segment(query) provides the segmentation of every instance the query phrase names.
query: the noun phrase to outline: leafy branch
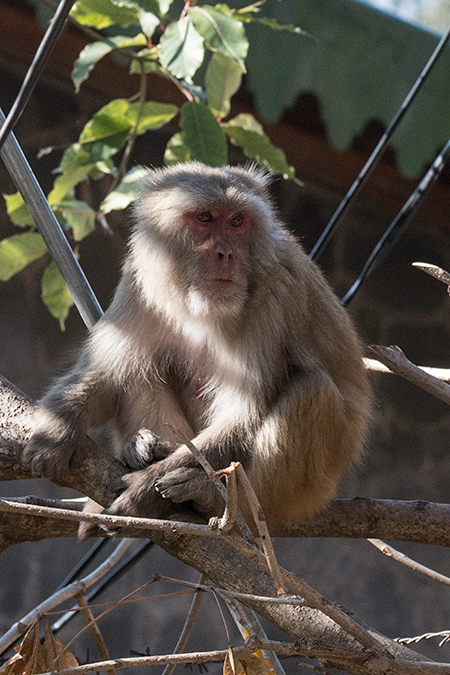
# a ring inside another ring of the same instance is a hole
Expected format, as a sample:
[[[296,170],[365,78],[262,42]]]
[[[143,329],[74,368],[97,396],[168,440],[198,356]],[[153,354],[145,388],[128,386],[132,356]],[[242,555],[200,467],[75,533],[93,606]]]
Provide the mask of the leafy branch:
[[[166,164],[196,160],[212,166],[228,164],[228,149],[235,145],[247,156],[286,178],[295,179],[295,170],[288,163],[282,150],[273,146],[262,127],[251,114],[242,114],[230,119],[231,99],[241,86],[249,44],[244,27],[251,22],[263,23],[270,28],[303,34],[297,27],[278,25],[275,20],[258,16],[262,3],[258,2],[237,11],[224,4],[200,5],[187,1],[180,16],[171,16],[172,0],[78,0],[72,9],[71,20],[87,31],[92,40],[81,50],[72,70],[72,80],[77,93],[101,59],[118,53],[131,75],[139,73],[139,89],[131,99],[118,98],[103,106],[85,125],[77,141],[64,150],[48,200],[75,253],[96,227],[96,223],[105,224],[105,216],[112,211],[124,210],[134,199],[146,169],[140,166],[130,166],[131,153],[138,139],[150,130],[158,130],[171,122],[174,131],[167,144],[164,159]],[[0,280],[8,280],[31,262],[46,255],[46,249],[20,194],[4,195],[8,214],[13,224],[26,230],[0,242]],[[63,329],[72,301],[58,269],[51,263],[45,267],[42,279],[42,298]],[[186,101],[181,107],[147,99],[147,78],[149,74],[164,78],[181,92]],[[97,181],[105,176],[108,187],[99,209],[77,198],[77,188],[82,181]],[[42,150],[47,154],[52,148]]]

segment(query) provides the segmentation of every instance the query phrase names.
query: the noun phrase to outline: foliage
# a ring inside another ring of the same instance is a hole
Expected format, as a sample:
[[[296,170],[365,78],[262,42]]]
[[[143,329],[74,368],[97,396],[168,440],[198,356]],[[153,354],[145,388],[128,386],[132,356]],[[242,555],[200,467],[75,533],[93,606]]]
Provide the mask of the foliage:
[[[176,118],[179,125],[167,144],[164,160],[167,164],[197,160],[212,166],[227,165],[230,144],[241,148],[244,154],[287,178],[295,178],[294,170],[287,162],[282,150],[274,147],[255,118],[247,113],[226,120],[231,108],[230,100],[241,85],[249,45],[245,30],[246,23],[258,22],[272,29],[303,33],[297,26],[279,26],[275,20],[259,16],[261,1],[238,10],[224,4],[204,5],[186,2],[180,12],[176,0],[77,0],[70,15],[82,26],[86,26],[99,37],[84,47],[74,65],[71,77],[77,92],[101,58],[116,52],[128,66],[131,74],[140,74],[140,90],[130,101],[122,98],[111,101],[94,114],[84,127],[77,141],[64,151],[48,200],[58,220],[75,248],[94,230],[96,221],[112,211],[124,209],[133,201],[145,170],[142,166],[128,167],[131,152],[137,139],[148,131],[159,129]],[[0,242],[0,279],[5,280],[47,252],[20,194],[4,195],[8,213],[15,226],[30,229]],[[50,311],[59,320],[62,329],[72,301],[58,272],[52,263],[43,273],[42,296]],[[186,101],[181,107],[147,100],[146,86],[148,72],[166,78],[184,94]],[[110,176],[109,189],[98,210],[76,198],[76,188],[81,181],[98,179]]]

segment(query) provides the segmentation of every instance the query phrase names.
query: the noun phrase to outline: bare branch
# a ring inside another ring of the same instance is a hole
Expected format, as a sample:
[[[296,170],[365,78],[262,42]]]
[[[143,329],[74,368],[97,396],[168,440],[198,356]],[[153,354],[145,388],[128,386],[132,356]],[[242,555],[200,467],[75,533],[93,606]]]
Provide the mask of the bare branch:
[[[423,657],[366,627],[358,620],[326,600],[317,603],[317,595],[302,581],[282,570],[284,584],[294,593],[306,598],[309,604],[321,605],[321,610],[248,600],[242,601],[295,639],[305,640],[305,650],[295,652],[321,659],[324,652],[327,665],[338,667],[345,662],[345,669],[352,675],[380,675],[390,668],[393,673],[449,673],[450,667],[443,671],[441,665],[426,661]],[[153,532],[149,537],[167,552],[203,573],[213,582],[223,588],[256,596],[270,596],[275,594],[272,578],[265,570],[265,558],[259,551],[244,542],[246,555],[239,554],[230,544],[238,540],[238,536],[214,537],[193,537],[175,532]],[[30,472],[22,458],[22,448],[30,434],[32,426],[29,417],[32,406],[30,400],[2,380],[4,399],[0,387],[0,477],[30,477]],[[125,467],[92,444],[91,449],[82,461],[81,469],[61,478],[60,484],[73,487],[107,507],[115,497],[111,487],[124,473]],[[14,423],[22,434],[20,438],[11,434],[6,412],[1,407],[8,395],[13,396],[17,414],[14,418]],[[93,668],[123,667],[115,661]],[[17,474],[12,471],[12,463],[19,469]],[[172,659],[185,658],[175,655]],[[322,644],[326,635],[326,646]],[[273,646],[267,648],[274,651]]]
[[[446,368],[431,367],[423,366],[418,366],[422,371],[429,374],[439,380],[450,382],[450,369]],[[378,360],[367,357],[363,359],[366,369],[371,371],[390,374],[394,374],[388,367],[384,365]]]
[[[418,268],[445,284],[449,287],[450,285],[450,274],[444,269],[432,264],[420,262],[415,262],[411,265]]]
[[[173,654],[179,654],[183,652],[188,640],[190,634],[197,618],[202,598],[202,592],[196,592],[193,599],[184,625],[181,633],[174,650]],[[162,675],[172,675],[172,674],[177,664],[168,664],[164,670]],[[199,584],[202,584],[205,580],[204,575],[200,575]]]
[[[381,346],[373,345],[367,348],[367,353],[388,367],[390,371],[405,378],[409,381],[445,402],[450,405],[450,385],[437,379],[409,361],[402,351],[398,346]]]
[[[306,604],[304,600],[295,596],[283,597],[261,596],[257,596],[245,593],[241,593],[230,591],[226,591],[219,588],[214,588],[210,585],[206,584],[200,582],[197,584],[183,580],[176,579],[157,574],[153,577],[155,581],[158,581],[178,585],[196,590],[200,590],[204,592],[211,593],[213,592],[225,597],[230,597],[242,600],[255,600],[259,602],[267,602],[280,604],[304,606]]]
[[[217,472],[218,477],[225,475],[226,481],[226,496],[224,513],[221,518],[215,516],[210,519],[208,524],[211,529],[217,529],[224,533],[231,532],[235,524],[238,508],[238,498],[236,472],[237,462],[233,462],[227,469]]]
[[[278,594],[284,594],[285,590],[282,583],[282,576],[278,564],[270,537],[264,513],[258,500],[255,492],[241,464],[238,464],[236,468],[240,484],[244,492],[257,528],[267,562],[269,570],[274,580],[275,585]]]
[[[86,600],[84,592],[80,592],[74,596],[78,604],[97,647],[100,655],[103,660],[109,660],[110,656],[102,635],[99,629],[95,618]],[[115,668],[107,669],[108,675],[116,675]]]
[[[0,654],[6,649],[19,637],[25,633],[27,629],[37,621],[40,616],[48,612],[63,602],[79,594],[102,578],[120,558],[125,552],[132,542],[130,539],[123,539],[109,557],[91,573],[81,580],[73,582],[64,588],[56,592],[45,600],[25,616],[13,625],[0,639]]]
[[[368,539],[368,541],[386,555],[418,572],[430,577],[435,580],[450,586],[450,578],[435,571],[415,561],[386,543],[378,539]]]
[[[313,644],[308,640],[298,640],[294,643],[283,643],[270,640],[264,642],[254,637],[242,646],[233,649],[234,658],[243,659],[258,649],[262,649],[292,656],[300,655],[326,662],[334,662],[345,668],[350,668],[349,672],[356,672],[362,664],[362,659],[349,650],[331,650],[327,647],[319,643]],[[44,675],[77,675],[81,675],[111,668],[127,668],[141,666],[187,663],[193,664],[224,661],[229,650],[219,650],[207,652],[200,652],[169,655],[134,657],[115,659],[82,665],[77,667],[42,674]],[[365,656],[366,662],[370,662],[370,672],[374,675],[382,675],[388,672],[398,675],[449,675],[449,668],[447,664],[424,661],[413,663],[399,661],[395,662],[375,654],[369,654]]]

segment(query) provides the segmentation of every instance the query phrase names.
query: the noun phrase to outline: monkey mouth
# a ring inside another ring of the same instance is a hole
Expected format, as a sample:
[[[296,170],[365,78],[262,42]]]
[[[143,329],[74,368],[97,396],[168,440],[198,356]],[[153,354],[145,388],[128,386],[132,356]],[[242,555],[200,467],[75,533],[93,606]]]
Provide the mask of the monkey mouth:
[[[223,277],[211,278],[210,286],[211,292],[216,295],[224,295],[226,296],[232,294],[236,287],[235,280],[231,277]]]

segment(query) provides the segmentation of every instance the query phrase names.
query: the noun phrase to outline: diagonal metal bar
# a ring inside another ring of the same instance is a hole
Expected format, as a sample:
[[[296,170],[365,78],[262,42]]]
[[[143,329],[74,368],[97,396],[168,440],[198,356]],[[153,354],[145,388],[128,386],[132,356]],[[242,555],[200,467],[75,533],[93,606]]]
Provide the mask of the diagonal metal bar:
[[[385,258],[394,247],[399,239],[426,198],[437,180],[450,156],[450,140],[449,140],[421,181],[394,220],[384,233],[373,250],[365,264],[359,276],[342,300],[342,304],[346,306],[351,302],[360,286],[363,282]]]
[[[450,38],[450,27],[443,36],[427,63],[392,120],[388,126],[379,142],[356,179],[350,188],[313,248],[310,254],[311,259],[318,260],[343,216],[354,201],[375,167],[389,142],[394,132],[427,79],[448,43]]]
[[[57,8],[49,26],[41,42],[12,107],[5,121],[0,129],[0,149],[1,149],[8,135],[14,128],[22,113],[25,108],[49,57],[63,29],[66,20],[75,0],[61,0]]]
[[[0,155],[4,162],[32,217],[64,280],[85,323],[90,329],[102,315],[102,310],[54,214],[35,176],[14,135],[11,133],[0,151]],[[0,108],[0,123],[4,124],[5,119],[4,115]]]

